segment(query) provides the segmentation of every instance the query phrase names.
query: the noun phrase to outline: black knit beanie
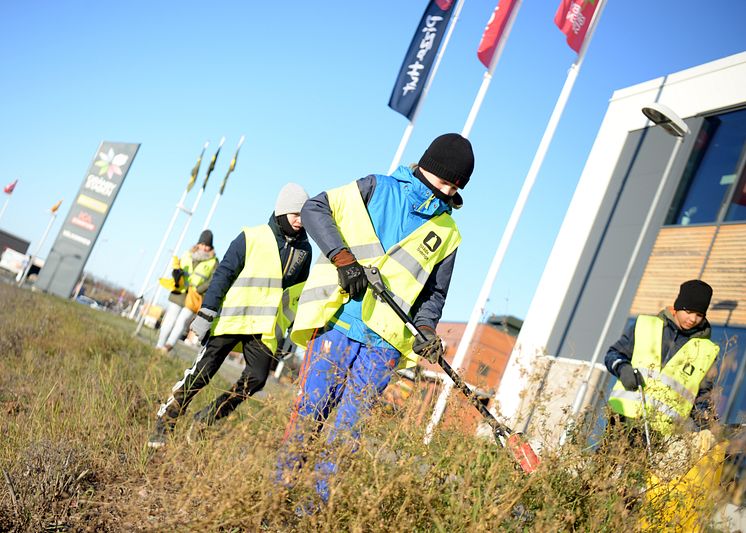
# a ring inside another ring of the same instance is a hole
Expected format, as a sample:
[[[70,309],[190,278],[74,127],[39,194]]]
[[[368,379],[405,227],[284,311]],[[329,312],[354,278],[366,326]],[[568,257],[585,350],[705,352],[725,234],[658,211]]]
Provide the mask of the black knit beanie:
[[[681,284],[679,293],[674,303],[674,310],[685,310],[700,313],[705,316],[709,306],[713,292],[711,286],[703,281],[699,280],[690,280]]]
[[[471,144],[469,140],[456,133],[448,133],[435,138],[422,156],[418,164],[419,167],[434,174],[438,177],[453,184],[462,189],[467,185],[474,168],[474,157]]]
[[[209,230],[204,230],[200,235],[198,242],[198,244],[203,244],[213,249],[213,233]]]

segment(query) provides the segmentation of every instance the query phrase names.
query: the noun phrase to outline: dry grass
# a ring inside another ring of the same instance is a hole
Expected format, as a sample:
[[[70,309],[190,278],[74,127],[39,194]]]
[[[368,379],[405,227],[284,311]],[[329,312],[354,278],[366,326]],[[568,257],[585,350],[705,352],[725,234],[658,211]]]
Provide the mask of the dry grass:
[[[294,390],[284,390],[262,401],[251,401],[223,423],[208,431],[204,439],[190,446],[185,438],[188,420],[181,422],[168,447],[154,454],[145,447],[157,406],[185,365],[163,356],[130,337],[132,324],[72,303],[0,284],[0,469],[0,531],[355,531],[634,531],[642,512],[636,492],[643,478],[644,452],[626,448],[622,440],[612,441],[601,455],[569,444],[557,455],[545,453],[540,470],[528,477],[520,472],[500,446],[455,432],[440,431],[430,448],[422,445],[423,428],[414,424],[410,407],[393,413],[379,408],[365,429],[362,447],[352,455],[341,453],[342,474],[334,479],[330,504],[311,515],[296,517],[295,506],[314,497],[312,468],[302,471],[297,486],[288,492],[272,484],[277,455]],[[192,412],[211,399],[220,385],[198,396]],[[321,451],[323,438],[310,450],[310,459]]]

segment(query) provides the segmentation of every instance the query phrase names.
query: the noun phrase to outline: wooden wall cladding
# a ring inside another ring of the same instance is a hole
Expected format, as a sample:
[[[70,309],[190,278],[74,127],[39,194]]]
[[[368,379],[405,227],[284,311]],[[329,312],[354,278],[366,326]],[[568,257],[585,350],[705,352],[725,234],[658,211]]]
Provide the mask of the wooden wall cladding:
[[[684,281],[698,277],[703,265],[715,231],[715,226],[675,226],[677,227],[663,227],[658,236],[648,261],[630,311],[630,317],[642,314],[656,314],[664,307],[672,305],[678,293],[680,284]]]
[[[716,237],[702,277],[707,282],[713,287],[713,299],[707,318],[714,324],[722,324],[728,320],[729,311],[713,309],[713,305],[724,300],[729,300],[734,302],[736,306],[731,312],[729,324],[734,325],[746,325],[746,224],[721,226]]]
[[[731,325],[746,325],[746,224],[720,226],[716,236],[716,226],[680,226],[663,228],[659,234],[640,283],[630,311],[630,316],[641,314],[656,314],[664,307],[673,305],[681,282],[698,277],[705,266],[702,278],[713,287],[713,297],[708,319],[714,324],[724,324],[728,318]],[[735,309],[712,309],[717,304],[726,300],[735,302]]]

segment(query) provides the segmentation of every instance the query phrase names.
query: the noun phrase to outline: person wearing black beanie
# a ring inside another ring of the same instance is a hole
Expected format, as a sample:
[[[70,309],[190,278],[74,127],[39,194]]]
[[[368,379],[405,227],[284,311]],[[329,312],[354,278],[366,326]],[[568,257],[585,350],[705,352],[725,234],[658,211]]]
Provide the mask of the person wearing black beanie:
[[[414,367],[419,356],[435,363],[443,353],[443,345],[435,329],[442,313],[461,237],[451,211],[463,203],[458,191],[467,185],[473,173],[475,161],[471,143],[458,133],[446,133],[435,138],[412,167],[400,166],[390,175],[373,174],[342,186],[326,190],[306,202],[300,214],[305,228],[324,256],[313,268],[301,297],[291,338],[298,345],[307,349],[302,391],[287,429],[276,478],[280,483],[303,462],[298,451],[308,441],[301,428],[317,428],[330,414],[330,406],[337,406],[337,412],[327,444],[329,448],[341,446],[348,437],[356,438],[358,422],[370,412],[370,408],[389,382],[396,366]],[[371,297],[364,267],[378,266],[383,278],[425,337],[415,342],[401,320]],[[337,467],[330,460],[315,465],[320,478],[316,485],[318,495],[324,503],[329,499],[329,481]]]
[[[618,379],[609,399],[609,406],[619,420],[639,418],[642,410],[640,389],[645,388],[651,425],[655,432],[665,437],[674,433],[676,428],[684,428],[690,418],[699,429],[707,429],[716,417],[712,395],[717,376],[719,346],[710,340],[711,328],[706,316],[713,292],[712,287],[702,280],[695,279],[682,283],[673,306],[661,310],[657,316],[641,315],[627,328],[620,339],[608,349],[605,359],[605,364],[610,373]]]
[[[213,233],[207,229],[202,231],[196,244],[183,254],[181,258],[174,257],[171,277],[161,279],[167,283],[171,289],[166,310],[161,321],[156,349],[164,354],[170,352],[179,340],[184,336],[185,330],[199,308],[200,303],[209,286],[219,261],[213,247]]]
[[[433,140],[421,157],[413,171],[415,176],[439,199],[458,209],[463,206],[463,200],[457,189],[464,189],[469,181],[474,169],[474,156],[471,144],[467,139],[456,133],[449,133],[440,136]]]

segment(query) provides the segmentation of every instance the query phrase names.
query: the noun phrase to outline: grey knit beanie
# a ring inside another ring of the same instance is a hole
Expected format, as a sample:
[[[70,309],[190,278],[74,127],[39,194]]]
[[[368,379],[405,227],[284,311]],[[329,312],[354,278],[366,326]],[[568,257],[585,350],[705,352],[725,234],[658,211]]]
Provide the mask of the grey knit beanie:
[[[287,183],[281,190],[278,195],[275,206],[274,215],[278,216],[290,213],[299,213],[304,204],[309,197],[305,190],[299,185],[295,183]]]

